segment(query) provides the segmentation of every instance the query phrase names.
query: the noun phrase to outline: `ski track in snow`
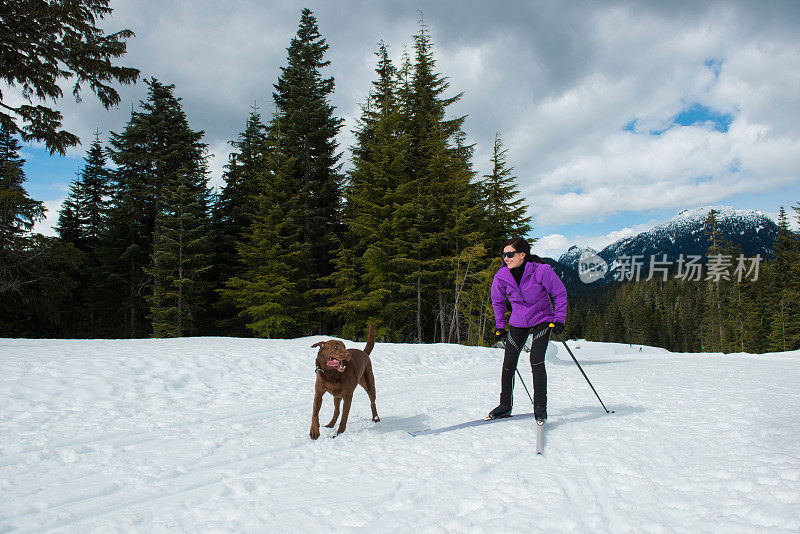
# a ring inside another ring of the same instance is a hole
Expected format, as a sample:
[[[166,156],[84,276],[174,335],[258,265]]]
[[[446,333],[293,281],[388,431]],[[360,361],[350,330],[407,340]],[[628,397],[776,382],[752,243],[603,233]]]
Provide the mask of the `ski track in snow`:
[[[546,427],[545,456],[536,456],[533,420],[515,420],[428,436],[410,437],[406,431],[443,427],[480,417],[497,403],[502,350],[448,345],[377,344],[372,354],[381,423],[371,422],[368,397],[360,387],[356,392],[346,432],[334,439],[335,429],[324,428],[318,441],[308,439],[314,379],[314,343],[323,337],[292,340],[257,340],[212,338],[118,341],[0,340],[0,532],[333,531],[497,532],[502,531],[612,532],[800,532],[800,459],[796,429],[800,426],[800,351],[762,355],[673,354],[661,349],[608,343],[568,342],[612,414],[606,414],[562,346],[551,344],[547,357],[550,419]],[[515,412],[531,410],[523,387],[515,389]],[[332,412],[332,398],[326,394],[320,419],[326,424]],[[531,389],[529,362],[520,358],[520,371]]]

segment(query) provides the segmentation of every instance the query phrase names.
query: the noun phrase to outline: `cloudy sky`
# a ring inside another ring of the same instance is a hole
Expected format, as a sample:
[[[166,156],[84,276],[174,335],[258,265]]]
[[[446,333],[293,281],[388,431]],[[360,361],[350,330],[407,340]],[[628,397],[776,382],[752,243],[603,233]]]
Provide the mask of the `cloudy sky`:
[[[250,109],[256,102],[265,117],[273,111],[272,92],[303,7],[311,8],[330,47],[328,73],[337,81],[333,103],[346,123],[339,140],[348,166],[354,119],[373,79],[378,41],[385,41],[396,59],[410,46],[421,15],[430,29],[439,71],[450,79],[451,93],[464,92],[463,100],[451,108],[453,115],[468,115],[464,128],[476,148],[474,165],[479,174],[487,173],[489,152],[496,131],[502,134],[521,192],[529,204],[539,254],[556,257],[573,243],[599,248],[617,239],[649,228],[684,209],[708,205],[727,205],[739,209],[758,209],[774,217],[780,205],[795,205],[800,199],[800,7],[798,1],[650,2],[423,1],[419,2],[242,0],[227,3],[216,0],[112,0],[113,15],[102,23],[107,32],[130,27],[136,34],[122,63],[175,86],[194,130],[204,130],[211,157],[212,184],[219,185],[230,142],[243,128]],[[60,102],[66,128],[80,135],[84,145],[64,158],[51,158],[39,147],[25,147],[27,187],[31,195],[51,207],[50,218],[37,228],[46,234],[97,128],[105,142],[109,131],[120,132],[134,107],[145,97],[146,85],[122,87],[123,104],[107,112],[86,89],[81,105],[68,96]]]

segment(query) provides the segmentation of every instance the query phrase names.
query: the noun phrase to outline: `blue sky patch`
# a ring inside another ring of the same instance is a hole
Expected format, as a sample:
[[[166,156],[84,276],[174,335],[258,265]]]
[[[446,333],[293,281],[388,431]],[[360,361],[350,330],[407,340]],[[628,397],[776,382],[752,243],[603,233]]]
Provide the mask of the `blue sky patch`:
[[[688,126],[699,123],[712,123],[714,130],[721,132],[727,132],[733,118],[733,114],[725,114],[714,110],[698,103],[695,103],[680,113],[673,119],[673,124],[684,126]]]
[[[19,154],[25,161],[23,168],[26,180],[23,186],[32,198],[43,201],[59,200],[65,197],[71,182],[75,180],[84,163],[83,157],[63,157],[58,155],[52,156],[43,148],[22,143],[22,149]]]
[[[711,70],[716,77],[718,77],[721,71],[723,60],[716,58],[712,58],[705,60],[704,65]]]
[[[624,131],[634,133],[646,133],[652,136],[659,136],[675,126],[689,126],[697,124],[701,125],[706,124],[710,125],[713,130],[724,133],[728,131],[730,125],[734,119],[734,115],[730,113],[723,113],[698,103],[693,103],[671,119],[666,127],[658,129],[648,130],[646,132],[638,131],[639,118],[635,118],[624,125],[622,129]]]

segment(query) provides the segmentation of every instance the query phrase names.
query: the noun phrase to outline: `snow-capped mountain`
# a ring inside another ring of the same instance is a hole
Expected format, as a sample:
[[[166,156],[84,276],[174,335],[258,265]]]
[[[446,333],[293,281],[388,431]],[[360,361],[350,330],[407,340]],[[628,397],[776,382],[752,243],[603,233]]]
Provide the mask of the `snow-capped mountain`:
[[[583,253],[587,252],[597,254],[598,252],[594,249],[590,247],[573,245],[563,254],[559,257],[558,262],[563,265],[578,270],[580,257]]]
[[[725,206],[711,206],[681,211],[677,215],[648,231],[616,241],[600,251],[598,255],[610,265],[620,256],[641,256],[645,257],[666,255],[673,262],[682,254],[686,256],[696,255],[705,256],[710,245],[709,238],[704,227],[704,222],[712,209],[717,211],[717,222],[719,234],[724,242],[739,247],[746,257],[753,257],[758,253],[764,258],[771,256],[778,229],[777,224],[762,212],[754,210],[738,210]],[[577,270],[577,261],[584,250],[592,251],[586,247],[571,247],[558,261]]]

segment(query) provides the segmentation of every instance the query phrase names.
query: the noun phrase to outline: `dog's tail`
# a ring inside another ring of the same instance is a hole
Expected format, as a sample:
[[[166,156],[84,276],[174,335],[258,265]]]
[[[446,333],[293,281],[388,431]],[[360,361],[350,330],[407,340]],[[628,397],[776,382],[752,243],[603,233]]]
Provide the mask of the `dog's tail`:
[[[365,353],[369,355],[374,347],[375,341],[375,332],[373,324],[370,323],[367,344],[364,350]]]

